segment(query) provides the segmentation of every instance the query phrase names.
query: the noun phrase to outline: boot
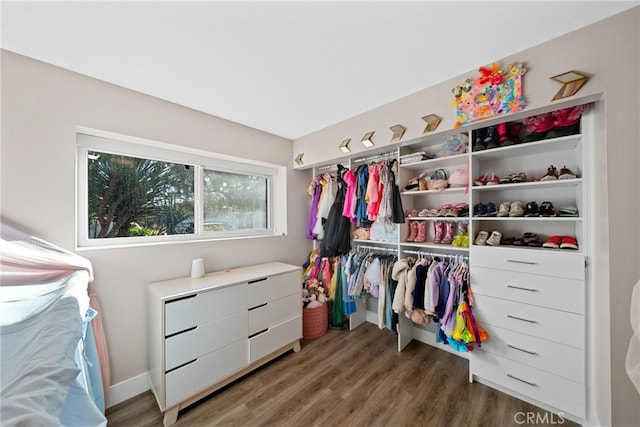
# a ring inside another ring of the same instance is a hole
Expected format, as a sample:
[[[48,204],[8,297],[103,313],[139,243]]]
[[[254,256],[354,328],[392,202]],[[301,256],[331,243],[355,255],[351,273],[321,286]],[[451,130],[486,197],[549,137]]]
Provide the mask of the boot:
[[[476,151],[480,151],[485,149],[486,148],[486,144],[484,141],[485,133],[485,129],[477,129],[473,131],[473,135],[474,141],[472,150],[475,152]]]
[[[436,221],[434,224],[434,237],[435,235],[433,242],[437,244],[441,242],[443,235],[444,222],[440,221]]]
[[[486,135],[484,139],[485,144],[487,149],[495,148],[498,146],[497,143],[496,127],[492,126],[491,126],[487,128],[486,129]]]
[[[448,221],[444,223],[445,233],[445,234],[441,241],[442,244],[451,244],[453,240],[453,229],[455,224],[456,223]]]
[[[504,146],[513,145],[514,143],[510,136],[507,123],[502,123],[497,126],[498,142],[500,146]]]
[[[416,237],[418,233],[418,223],[415,221],[410,221],[409,224],[409,229],[410,233],[408,237],[406,239],[407,242],[414,242]]]
[[[527,127],[528,135],[523,138],[521,142],[531,142],[541,140],[546,138],[547,132],[554,128],[554,118],[552,113],[546,113],[530,117],[524,120],[524,123]]]
[[[425,221],[421,221],[419,222],[418,223],[418,229],[416,239],[415,237],[414,242],[418,243],[422,243],[426,241],[426,223]]]
[[[579,106],[563,109],[553,112],[554,118],[554,128],[547,134],[547,138],[555,138],[580,133],[580,118],[585,106]]]

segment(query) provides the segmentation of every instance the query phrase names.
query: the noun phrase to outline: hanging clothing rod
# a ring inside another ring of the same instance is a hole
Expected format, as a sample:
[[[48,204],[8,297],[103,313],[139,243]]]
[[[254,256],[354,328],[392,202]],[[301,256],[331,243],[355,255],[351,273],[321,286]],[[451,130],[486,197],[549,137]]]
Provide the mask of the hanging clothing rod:
[[[352,161],[353,163],[366,162],[372,160],[378,160],[383,159],[389,157],[395,157],[396,155],[396,151],[391,151],[393,152],[382,153],[380,154],[367,157],[354,159]]]
[[[397,248],[389,247],[365,246],[367,245],[361,246],[362,245],[357,245],[357,250],[365,249],[366,250],[375,250],[390,251],[397,252]]]
[[[438,253],[428,252],[422,251],[408,250],[403,249],[402,252],[404,253],[417,255],[421,255],[435,257],[433,256],[443,257],[456,258],[468,261],[469,257],[467,255],[455,254],[450,254]]]
[[[340,163],[316,167],[316,173],[322,173],[332,171],[337,171],[338,167],[336,166],[339,164],[346,168],[350,167],[349,166],[348,162],[344,163]]]

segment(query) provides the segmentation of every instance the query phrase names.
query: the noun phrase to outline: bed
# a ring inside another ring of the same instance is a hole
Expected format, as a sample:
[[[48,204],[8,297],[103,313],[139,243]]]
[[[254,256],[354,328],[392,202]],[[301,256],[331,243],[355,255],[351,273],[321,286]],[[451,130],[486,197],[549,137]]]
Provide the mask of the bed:
[[[90,291],[93,275],[89,261],[54,245],[24,233],[3,223],[0,227],[0,352],[0,425],[5,426],[107,426],[107,421],[104,415],[105,393],[102,367],[106,361],[99,348],[104,337],[99,328],[100,339],[96,339],[96,329],[92,324],[98,312],[92,307]]]

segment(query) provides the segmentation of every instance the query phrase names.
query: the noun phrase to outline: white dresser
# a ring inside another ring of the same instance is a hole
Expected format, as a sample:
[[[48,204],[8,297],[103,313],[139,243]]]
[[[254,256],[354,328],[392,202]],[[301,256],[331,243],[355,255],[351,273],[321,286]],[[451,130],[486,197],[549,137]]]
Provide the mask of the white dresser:
[[[275,262],[264,264],[211,273],[200,279],[182,278],[148,284],[149,348],[149,369],[151,385],[161,411],[165,412],[164,426],[175,423],[180,410],[289,350],[299,351],[302,332],[301,267]]]
[[[490,334],[490,339],[470,355],[470,378],[507,390],[532,403],[539,403],[551,409],[583,420],[586,414],[585,355],[585,259],[583,254],[557,250],[541,250],[472,246],[471,251],[472,286],[476,305],[473,312],[478,321]]]

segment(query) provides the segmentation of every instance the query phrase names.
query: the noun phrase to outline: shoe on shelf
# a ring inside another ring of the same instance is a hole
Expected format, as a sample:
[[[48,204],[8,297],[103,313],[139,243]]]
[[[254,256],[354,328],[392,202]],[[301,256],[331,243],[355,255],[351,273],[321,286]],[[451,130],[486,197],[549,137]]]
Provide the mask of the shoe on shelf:
[[[554,126],[554,118],[553,113],[549,112],[524,119],[523,124],[526,125],[526,130],[528,134],[522,139],[522,142],[531,142],[541,140],[546,138],[547,132],[551,130]]]
[[[486,245],[489,234],[487,231],[480,231],[477,236],[474,242],[475,245],[482,245],[482,246]]]
[[[491,126],[487,128],[486,127],[486,132],[484,140],[484,142],[486,145],[486,149],[498,148],[497,139],[496,128],[495,126]]]
[[[440,243],[443,244],[447,244],[445,245],[451,244],[454,238],[453,233],[454,233],[453,228],[454,230],[455,222],[445,221],[444,224],[444,236],[441,241]]]
[[[495,246],[499,246],[501,242],[502,235],[501,233],[497,231],[492,231],[491,236],[487,239],[486,244],[488,245]]]
[[[578,250],[578,244],[576,239],[572,236],[562,236],[562,239],[560,244],[560,248],[563,249],[567,249]]]
[[[478,186],[482,186],[486,184],[486,181],[488,177],[487,173],[478,177],[474,180],[474,185]]]
[[[497,209],[494,203],[490,202],[485,205],[485,212],[483,216],[487,217],[491,217],[496,216],[497,212]]]
[[[514,141],[512,138],[509,127],[507,123],[502,123],[497,126],[498,142],[499,146],[506,146],[513,145]]]
[[[497,214],[497,217],[505,217],[509,216],[509,215],[511,204],[510,202],[504,202],[500,204]]]
[[[500,183],[500,180],[498,176],[493,173],[492,173],[490,174],[489,174],[486,180],[485,185],[495,185]]]
[[[420,217],[427,217],[428,215],[428,211],[429,213],[428,209],[424,208],[426,209],[423,209],[419,212],[417,216]]]
[[[562,236],[556,235],[549,237],[549,239],[541,246],[545,248],[557,249],[559,248],[562,240]]]
[[[547,170],[547,173],[542,177],[541,177],[540,181],[544,181],[557,180],[559,175],[555,166],[551,165],[550,166]]]
[[[577,175],[575,174],[569,169],[565,166],[561,168],[559,174],[558,179],[576,179]]]
[[[426,241],[426,229],[427,223],[424,221],[416,221],[418,222],[417,235],[414,240],[414,242],[418,243],[422,243]]]
[[[512,174],[511,181],[513,183],[520,183],[527,182],[527,177],[525,173],[523,172],[518,172],[520,173]]]
[[[414,242],[418,233],[418,222],[416,221],[409,221],[409,229],[410,235],[406,238],[406,242]]]
[[[459,217],[468,216],[469,211],[469,207],[468,203],[464,202],[461,202],[454,206],[454,208],[457,212]]]
[[[515,238],[513,237],[506,237],[501,240],[501,245],[513,245]]]
[[[533,201],[526,204],[524,214],[525,217],[535,217],[539,216],[539,208],[536,202],[534,201]]]
[[[486,143],[484,142],[485,134],[485,129],[481,128],[483,129],[477,129],[473,131],[473,135],[474,143],[472,149],[472,151],[480,151],[486,149]]]
[[[573,206],[565,206],[557,208],[558,216],[565,217],[577,217],[578,215],[578,211],[577,207]]]
[[[499,180],[499,184],[509,184],[513,183],[513,179],[515,176],[515,174],[511,173],[513,174],[508,174],[504,176]]]
[[[444,227],[444,222],[442,221],[436,221],[434,224],[434,238],[433,242],[437,244],[440,243],[443,237]]]
[[[428,217],[437,217],[438,211],[438,209],[433,208],[428,210]]]
[[[510,217],[520,217],[524,216],[524,211],[525,213],[524,207],[522,203],[518,201],[511,203],[509,214]]]
[[[542,202],[539,208],[539,215],[543,217],[553,217],[557,216],[557,213],[552,203],[548,201]]]
[[[475,205],[473,209],[473,215],[474,217],[478,217],[485,216],[486,211],[486,207],[483,203],[479,203]]]
[[[585,106],[583,105],[557,110],[553,112],[554,120],[554,128],[547,133],[547,138],[556,138],[580,133],[580,118]]]
[[[524,244],[530,246],[534,247],[538,247],[542,246],[542,241],[540,237],[536,234],[535,233],[525,232],[522,239]]]
[[[414,209],[410,210],[408,210],[405,212],[405,216],[408,217],[414,217],[418,216],[418,211]]]

